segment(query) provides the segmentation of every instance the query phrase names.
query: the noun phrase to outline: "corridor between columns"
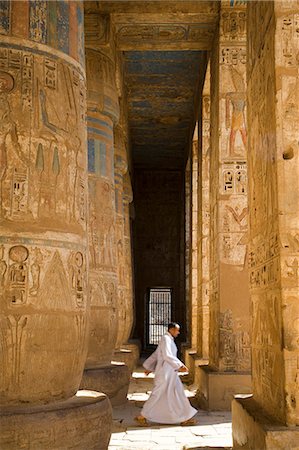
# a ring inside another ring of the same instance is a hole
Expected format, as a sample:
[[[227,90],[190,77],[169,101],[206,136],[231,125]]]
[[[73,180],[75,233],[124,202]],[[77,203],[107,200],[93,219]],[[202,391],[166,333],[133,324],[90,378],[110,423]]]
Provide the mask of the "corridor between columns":
[[[299,0],[242,1],[237,0],[207,1],[187,0],[17,1],[5,0],[0,3],[0,449],[103,450],[114,445],[118,448],[138,448],[140,435],[148,447],[171,440],[173,445],[219,446],[257,450],[298,449],[299,433],[299,313],[298,120],[299,116],[298,47]],[[149,430],[132,428],[131,413],[138,409],[139,389],[143,400],[152,383],[141,375],[140,361],[154,350],[171,320],[181,323],[181,336],[176,340],[180,357],[190,369],[184,387],[192,393],[192,402],[198,409],[198,425],[187,430],[155,426]],[[216,438],[217,424],[224,420],[223,440]]]

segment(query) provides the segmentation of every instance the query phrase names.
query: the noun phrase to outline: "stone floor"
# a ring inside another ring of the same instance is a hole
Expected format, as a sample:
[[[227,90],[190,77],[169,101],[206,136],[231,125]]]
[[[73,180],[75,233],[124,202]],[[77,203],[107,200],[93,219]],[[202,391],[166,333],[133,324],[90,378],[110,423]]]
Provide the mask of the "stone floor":
[[[139,427],[134,422],[134,417],[139,413],[142,406],[152,388],[153,380],[153,376],[145,377],[141,368],[134,372],[131,380],[127,403],[124,406],[114,407],[113,414],[113,431],[109,447],[109,450],[126,450],[133,449],[144,450],[149,449],[172,450],[203,449],[230,449],[232,445],[231,422],[231,416],[230,412],[213,412],[199,411],[195,417],[199,425],[187,427],[154,424],[146,428]],[[194,393],[192,389],[186,387],[186,394],[192,400]]]

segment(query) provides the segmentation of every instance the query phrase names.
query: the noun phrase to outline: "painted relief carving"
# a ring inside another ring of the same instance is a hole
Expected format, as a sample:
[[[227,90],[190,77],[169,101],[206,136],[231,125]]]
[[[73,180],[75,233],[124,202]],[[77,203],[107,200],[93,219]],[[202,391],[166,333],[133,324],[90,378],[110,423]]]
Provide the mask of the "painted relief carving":
[[[28,220],[32,217],[39,221],[46,217],[56,218],[82,228],[85,218],[83,214],[82,196],[78,195],[82,188],[84,168],[84,154],[83,150],[84,134],[79,103],[81,84],[76,85],[72,69],[49,56],[45,57],[26,52],[9,51],[0,48],[1,53],[0,90],[0,114],[2,118],[0,128],[0,151],[1,169],[0,176],[1,190],[2,218]],[[33,99],[32,93],[34,83],[39,94]],[[58,106],[62,95],[65,99],[63,106]],[[15,111],[24,111],[20,116]],[[60,76],[60,84],[56,83]],[[26,132],[31,129],[30,135]]]
[[[12,386],[18,387],[20,383],[21,357],[22,359],[22,348],[24,336],[24,329],[26,325],[27,321],[27,317],[20,315],[9,315],[7,319],[7,323],[8,327],[10,333],[9,340],[11,346],[10,355],[12,359],[10,366],[11,370],[10,378],[10,382]]]
[[[71,286],[75,296],[75,300],[78,307],[85,306],[85,295],[86,287],[85,276],[86,270],[84,258],[83,254],[81,252],[71,253],[69,260],[69,264],[71,275]]]
[[[228,92],[225,94],[226,104],[226,128],[230,129],[228,157],[238,156],[243,155],[246,147],[246,124],[245,120],[246,90],[243,75],[230,65],[229,70],[234,90],[233,92]],[[242,141],[243,147],[236,149],[236,137],[239,132]]]
[[[40,285],[40,278],[41,264],[43,260],[43,256],[41,251],[39,248],[35,248],[34,251],[35,255],[34,256],[34,260],[30,267],[32,280],[32,285],[29,291],[29,292],[32,296],[36,296],[38,292]]]
[[[119,45],[128,43],[129,42],[139,42],[143,40],[157,42],[187,42],[206,41],[208,43],[214,32],[214,24],[206,25],[193,23],[189,25],[185,24],[167,24],[155,25],[151,24],[137,25],[129,26],[131,25],[120,25],[117,31],[117,39]]]
[[[244,69],[245,68],[246,62],[246,49],[243,47],[223,47],[221,51],[220,59],[220,63],[224,64],[225,65],[234,65],[240,64],[244,65]]]
[[[223,39],[230,41],[239,41],[246,40],[246,11],[235,10],[233,11],[227,9],[222,12],[221,19],[221,32]]]
[[[28,279],[28,263],[27,261],[29,253],[27,248],[22,246],[15,246],[10,248],[9,255],[10,261],[12,261],[9,266],[8,271],[8,286],[10,302],[14,305],[23,305],[26,301],[26,294]]]
[[[244,329],[244,323],[239,325],[239,327],[234,323],[232,310],[229,309],[220,314],[220,353],[221,363],[226,371],[237,370],[245,370],[250,367],[251,351],[251,345],[249,332]]]
[[[291,67],[298,67],[298,54],[299,32],[299,14],[294,14],[282,17],[281,30],[282,46],[281,48],[283,63],[284,66]]]
[[[247,195],[247,172],[246,161],[238,162],[227,162],[223,165],[222,176],[222,190],[223,194],[242,194]]]

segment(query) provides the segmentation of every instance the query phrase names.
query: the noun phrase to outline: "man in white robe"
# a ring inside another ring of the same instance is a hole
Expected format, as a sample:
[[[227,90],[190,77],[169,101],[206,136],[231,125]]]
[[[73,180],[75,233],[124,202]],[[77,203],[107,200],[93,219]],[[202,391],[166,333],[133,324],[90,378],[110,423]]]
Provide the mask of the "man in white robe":
[[[153,390],[149,398],[144,405],[140,415],[134,419],[141,425],[146,426],[147,420],[163,424],[171,424],[192,425],[196,423],[192,418],[198,411],[191,406],[185,394],[182,382],[179,377],[178,372],[188,372],[187,368],[177,357],[177,348],[173,338],[178,336],[180,332],[180,326],[173,322],[168,325],[168,332],[162,337],[156,350],[143,364],[147,374],[154,371],[155,373],[155,378]]]

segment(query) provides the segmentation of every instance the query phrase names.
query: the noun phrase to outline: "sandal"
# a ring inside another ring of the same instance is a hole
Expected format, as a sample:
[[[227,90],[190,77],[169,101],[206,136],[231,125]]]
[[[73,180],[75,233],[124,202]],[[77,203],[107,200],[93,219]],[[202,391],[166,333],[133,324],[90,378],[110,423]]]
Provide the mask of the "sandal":
[[[139,425],[140,426],[145,427],[149,426],[148,425],[147,421],[145,417],[136,416],[134,419]]]
[[[185,421],[180,423],[181,426],[191,426],[196,425],[199,423],[195,420],[193,419],[189,419]]]

